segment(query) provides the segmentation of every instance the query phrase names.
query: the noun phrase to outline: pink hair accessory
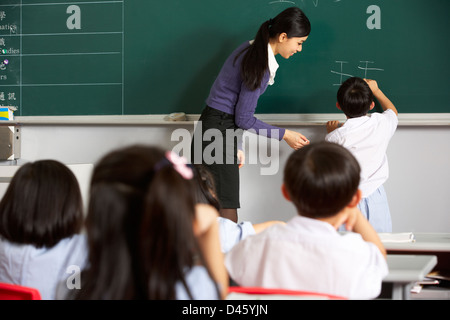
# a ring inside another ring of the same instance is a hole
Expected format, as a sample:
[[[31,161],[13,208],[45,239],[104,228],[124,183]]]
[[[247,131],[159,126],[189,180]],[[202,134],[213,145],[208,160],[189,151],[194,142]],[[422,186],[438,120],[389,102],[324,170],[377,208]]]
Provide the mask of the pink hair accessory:
[[[186,159],[187,158],[181,157],[179,155],[172,151],[167,151],[166,153],[166,157],[172,164],[175,170],[184,178],[188,180],[192,179],[193,177],[193,172],[191,168],[187,166],[188,163]]]

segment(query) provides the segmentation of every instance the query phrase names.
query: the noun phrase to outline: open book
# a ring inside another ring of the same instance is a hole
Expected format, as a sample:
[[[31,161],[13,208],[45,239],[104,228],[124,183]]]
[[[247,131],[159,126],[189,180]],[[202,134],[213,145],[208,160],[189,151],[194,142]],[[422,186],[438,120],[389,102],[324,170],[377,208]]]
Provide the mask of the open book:
[[[383,243],[400,243],[415,242],[415,237],[413,233],[411,232],[408,232],[404,233],[378,233],[378,234],[380,238]]]

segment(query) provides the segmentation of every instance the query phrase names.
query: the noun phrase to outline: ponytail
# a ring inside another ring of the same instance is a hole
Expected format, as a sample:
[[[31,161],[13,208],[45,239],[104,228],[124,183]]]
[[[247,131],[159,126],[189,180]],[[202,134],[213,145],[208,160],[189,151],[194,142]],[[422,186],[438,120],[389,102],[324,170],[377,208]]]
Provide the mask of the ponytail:
[[[267,21],[262,24],[257,33],[253,43],[248,48],[244,56],[242,61],[241,74],[243,81],[247,87],[253,91],[260,87],[265,72],[268,68],[268,45],[270,37],[269,28],[270,28],[269,21]]]
[[[308,36],[311,30],[311,26],[309,20],[300,8],[294,7],[290,7],[279,14],[273,19],[269,19],[261,25],[252,44],[237,56],[245,52],[242,62],[241,69],[241,76],[244,83],[250,90],[254,91],[260,87],[265,73],[268,69],[268,48],[269,40],[274,38],[282,33],[286,33],[288,38],[297,37],[303,37]]]

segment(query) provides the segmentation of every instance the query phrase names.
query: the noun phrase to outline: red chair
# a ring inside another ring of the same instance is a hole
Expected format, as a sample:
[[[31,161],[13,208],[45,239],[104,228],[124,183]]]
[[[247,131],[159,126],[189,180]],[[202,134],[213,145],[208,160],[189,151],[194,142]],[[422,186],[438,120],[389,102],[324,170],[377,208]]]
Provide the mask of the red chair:
[[[236,294],[234,297],[240,297],[243,299],[260,299],[264,300],[266,296],[268,300],[274,298],[279,299],[285,297],[288,299],[312,299],[323,300],[321,299],[330,300],[347,300],[347,298],[342,297],[333,295],[304,291],[298,291],[282,289],[273,289],[257,287],[245,287],[233,286],[229,288],[229,298],[233,299],[233,293]]]
[[[27,287],[19,285],[4,283],[0,283],[0,300],[41,300],[41,296],[38,290],[34,288]]]

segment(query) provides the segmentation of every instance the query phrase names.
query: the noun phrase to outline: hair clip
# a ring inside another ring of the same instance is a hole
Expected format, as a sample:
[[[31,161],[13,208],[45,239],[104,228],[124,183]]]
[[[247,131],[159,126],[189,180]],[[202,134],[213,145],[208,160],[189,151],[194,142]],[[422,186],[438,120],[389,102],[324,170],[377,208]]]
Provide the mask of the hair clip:
[[[166,153],[166,157],[172,164],[175,170],[184,178],[188,180],[192,179],[193,177],[193,173],[192,169],[188,166],[188,162],[187,161],[184,157],[180,157],[179,155],[172,151],[167,151]]]

